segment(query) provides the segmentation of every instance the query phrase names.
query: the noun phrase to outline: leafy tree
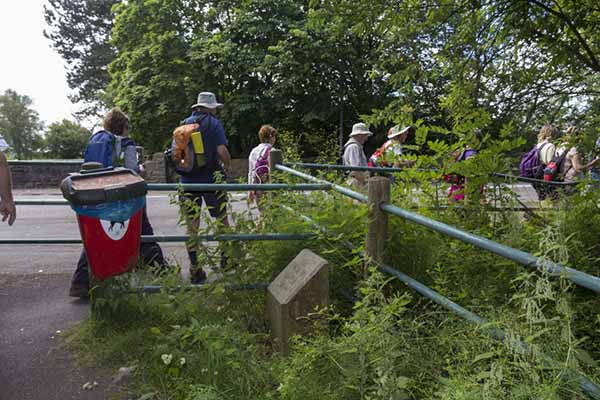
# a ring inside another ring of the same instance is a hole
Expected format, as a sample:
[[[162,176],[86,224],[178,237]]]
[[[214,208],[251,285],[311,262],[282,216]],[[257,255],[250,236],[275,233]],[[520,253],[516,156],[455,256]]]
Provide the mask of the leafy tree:
[[[33,102],[27,95],[20,95],[14,91],[8,88],[0,98],[0,134],[5,137],[18,159],[30,159],[42,145],[42,138],[39,133],[42,128],[37,112],[30,108]]]
[[[90,135],[89,131],[85,128],[78,124],[65,119],[61,121],[53,123],[49,126],[45,136],[45,146],[47,154],[50,158],[65,159],[81,158],[86,145],[89,139]]]
[[[119,4],[115,9],[116,17],[112,41],[119,54],[110,67],[111,81],[109,89],[113,102],[128,112],[132,120],[133,137],[152,152],[161,150],[169,143],[170,134],[188,111],[194,94],[189,86],[190,76],[198,72],[190,65],[187,56],[189,37],[195,23],[193,19],[194,15],[200,16],[201,2],[174,0],[167,0],[159,2],[152,0],[141,0]]]
[[[67,80],[69,87],[76,92],[69,98],[75,103],[81,102],[85,104],[84,108],[78,113],[82,116],[96,116],[104,106],[104,92],[109,82],[108,65],[115,57],[115,51],[109,42],[113,21],[111,10],[114,5],[120,3],[120,0],[85,0],[81,1],[59,0],[49,0],[48,5],[44,5],[45,19],[49,27],[43,34],[51,40],[53,46],[67,63]]]

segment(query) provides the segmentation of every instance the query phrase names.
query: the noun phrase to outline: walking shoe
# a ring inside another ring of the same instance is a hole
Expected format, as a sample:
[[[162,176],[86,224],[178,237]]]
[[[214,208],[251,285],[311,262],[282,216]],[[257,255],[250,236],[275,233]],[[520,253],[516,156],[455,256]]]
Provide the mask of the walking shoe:
[[[72,283],[69,290],[69,296],[74,297],[82,298],[86,298],[89,297],[89,285],[80,283]]]
[[[207,277],[206,273],[204,272],[202,268],[199,268],[194,270],[190,270],[190,280],[191,284],[201,284],[205,282]]]

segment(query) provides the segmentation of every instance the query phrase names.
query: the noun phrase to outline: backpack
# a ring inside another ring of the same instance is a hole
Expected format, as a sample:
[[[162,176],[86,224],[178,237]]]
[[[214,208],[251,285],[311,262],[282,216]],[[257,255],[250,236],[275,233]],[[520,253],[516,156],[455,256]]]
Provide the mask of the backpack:
[[[385,152],[386,148],[385,143],[375,151],[371,156],[368,161],[368,166],[371,167],[375,167],[379,166],[377,161]],[[379,163],[382,166],[386,166],[387,164],[384,159],[384,161]]]
[[[455,173],[451,173],[443,176],[444,181],[454,185],[460,185],[465,183],[465,176]],[[474,155],[478,154],[478,151],[473,149],[466,149],[460,153],[456,156],[454,162],[458,162],[466,160]]]
[[[272,146],[268,144],[261,152],[254,166],[253,171],[253,182],[251,183],[259,184],[267,182],[269,178],[270,169],[269,164],[269,157]]]
[[[121,153],[126,146],[132,145],[135,143],[129,138],[124,138],[113,134],[105,130],[101,130],[92,135],[86,147],[84,154],[84,162],[97,162],[101,164],[105,167],[113,167],[118,165]]]
[[[520,167],[520,176],[523,177],[535,178],[538,179],[542,177],[544,172],[544,166],[540,160],[540,154],[543,148],[550,143],[546,143],[538,148],[536,144],[529,152],[525,153],[521,159],[519,167]]]
[[[202,122],[209,114],[205,114],[201,117],[197,118],[195,123],[187,124],[183,124],[179,126],[174,130],[172,135],[171,154],[172,161],[175,165],[175,172],[181,175],[193,174],[203,167],[207,164],[206,155],[200,127]]]
[[[551,181],[555,180],[561,168],[561,166],[568,152],[568,149],[565,149],[562,153],[554,155],[552,159],[546,166],[543,171],[543,179],[546,181]]]

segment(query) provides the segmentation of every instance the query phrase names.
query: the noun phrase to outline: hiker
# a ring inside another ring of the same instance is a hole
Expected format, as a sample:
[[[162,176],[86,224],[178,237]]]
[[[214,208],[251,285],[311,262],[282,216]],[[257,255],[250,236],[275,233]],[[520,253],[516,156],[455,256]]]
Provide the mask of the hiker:
[[[269,156],[272,148],[276,141],[277,130],[270,125],[262,125],[258,133],[260,144],[252,149],[249,155],[249,163],[248,184],[259,184],[269,182]],[[260,201],[264,192],[260,191],[249,191],[248,198],[249,203],[256,202],[260,211]]]
[[[467,178],[462,175],[454,173],[450,174],[444,175],[443,180],[451,184],[451,185],[448,191],[448,198],[450,202],[457,202],[466,201],[466,194]],[[475,129],[473,132],[473,143],[470,145],[466,145],[462,151],[457,151],[453,153],[455,162],[461,162],[477,155],[479,151],[483,137],[481,129]],[[483,186],[479,191],[483,194]]]
[[[414,135],[416,128],[415,126],[407,126],[401,129],[399,125],[396,125],[388,130],[387,134],[388,140],[370,156],[368,163],[368,167],[389,167],[387,166],[397,168],[414,166],[415,160],[403,160],[399,158],[402,156],[402,144],[405,142],[409,135]]]
[[[560,165],[560,174],[563,178],[564,182],[574,182],[583,179],[585,171],[592,169],[599,159],[596,157],[586,164],[583,159],[582,155],[578,149],[581,145],[579,136],[576,127],[572,126],[567,129],[565,136],[565,142],[557,151],[557,153],[564,154],[564,159]]]
[[[217,109],[224,105],[217,102],[214,93],[208,92],[202,92],[198,95],[196,104],[192,105],[192,114],[183,121],[182,125],[198,124],[203,150],[202,167],[196,160],[196,165],[188,172],[177,171],[180,176],[180,182],[186,184],[202,183],[207,184],[215,183],[215,175],[219,173],[226,177],[230,169],[231,157],[227,147],[227,142],[224,129],[221,122],[215,115]],[[199,210],[204,200],[211,216],[217,220],[225,227],[229,226],[226,207],[227,199],[225,192],[219,191],[196,191],[186,190],[180,199],[182,210],[186,220],[187,233],[192,237],[197,236],[200,223],[198,212],[194,213],[190,203],[194,204]],[[186,243],[190,264],[190,279],[192,284],[202,284],[206,279],[206,274],[198,263],[197,252],[200,244],[194,239]],[[222,252],[220,266],[223,270],[227,264],[227,258]]]
[[[12,183],[10,170],[7,159],[3,152],[3,151],[9,147],[4,139],[0,134],[0,214],[2,217],[2,222],[7,221],[9,226],[12,226],[16,218],[16,209],[12,193]]]
[[[416,131],[415,126],[407,126],[401,129],[400,126],[396,125],[388,130],[387,134],[388,140],[372,154],[368,161],[368,167],[392,167],[396,168],[409,167],[415,164],[415,160],[403,160],[400,158],[402,155],[402,145],[406,140],[409,135],[413,135]],[[393,174],[389,174],[381,173],[382,176],[388,176],[391,182],[393,183],[395,179]],[[371,172],[371,176],[375,175]]]
[[[600,188],[600,162],[598,162],[600,159],[600,136],[596,141],[592,152],[590,156],[591,160],[590,163],[592,164],[590,168],[590,179],[595,182],[593,186],[597,187],[595,188]]]
[[[364,123],[354,123],[348,142],[344,145],[343,164],[347,166],[360,167],[367,167],[368,165],[366,156],[363,147],[365,143],[373,133],[369,131]],[[361,188],[365,186],[367,179],[367,173],[364,171],[351,171],[348,175],[347,184],[356,187]]]
[[[527,153],[522,157],[520,164],[520,172],[521,176],[537,179],[542,179],[544,174],[544,169],[548,163],[552,161],[556,153],[556,147],[551,141],[558,133],[558,129],[550,124],[545,124],[539,131],[537,139],[537,144]],[[539,183],[533,183],[532,186],[536,191],[540,201],[545,199],[552,191],[552,186]]]
[[[138,164],[136,144],[129,136],[131,127],[129,118],[119,107],[110,110],[103,119],[103,129],[95,133],[90,139],[84,155],[84,162],[96,162],[106,167],[121,165],[138,173],[143,173],[143,166]],[[78,261],[76,270],[72,278],[69,295],[73,297],[88,297],[90,283],[87,257],[84,249]],[[147,265],[156,265],[163,269],[168,268],[160,246],[156,243],[148,243],[142,242],[140,246],[140,257]],[[141,235],[154,235],[153,229],[149,221],[145,206],[142,211],[142,218]],[[111,150],[107,152],[107,148]]]

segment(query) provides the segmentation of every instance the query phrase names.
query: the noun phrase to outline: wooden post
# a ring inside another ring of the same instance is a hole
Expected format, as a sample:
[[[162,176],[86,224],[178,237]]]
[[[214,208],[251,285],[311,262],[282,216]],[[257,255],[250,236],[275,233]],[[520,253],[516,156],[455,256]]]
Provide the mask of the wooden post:
[[[275,166],[277,164],[283,164],[283,155],[281,150],[279,149],[272,148],[269,154],[269,180],[272,181],[272,176],[275,171],[276,171]]]
[[[365,264],[365,278],[370,261],[374,261],[379,263],[383,262],[384,249],[387,238],[388,215],[379,208],[381,203],[389,203],[391,195],[391,187],[389,178],[378,176],[368,179],[368,204],[369,208],[368,221],[368,226],[366,240],[366,253],[368,258]]]

